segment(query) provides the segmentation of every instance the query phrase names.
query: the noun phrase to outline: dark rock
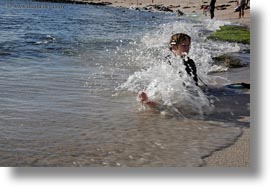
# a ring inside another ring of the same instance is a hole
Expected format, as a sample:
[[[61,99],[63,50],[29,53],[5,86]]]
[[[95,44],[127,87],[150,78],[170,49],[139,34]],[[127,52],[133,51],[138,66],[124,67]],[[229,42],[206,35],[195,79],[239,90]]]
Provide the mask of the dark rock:
[[[250,49],[244,49],[243,52],[246,53],[250,54]]]
[[[167,7],[163,6],[161,7],[159,8],[161,9],[157,9],[160,11],[173,12],[173,10]]]
[[[149,5],[144,8],[147,8],[149,10],[155,9],[159,11],[173,12],[173,10],[168,7],[162,5],[156,4],[154,5]]]
[[[217,10],[223,10],[228,9],[226,8],[232,5],[226,4],[221,4],[223,5],[219,5],[215,7]]]
[[[227,3],[236,3],[238,1],[236,0],[232,0]]]
[[[215,9],[220,10],[226,10],[228,8],[224,7],[218,7]]]
[[[211,58],[214,60],[214,64],[218,64],[221,65],[223,63],[226,67],[233,68],[238,68],[245,67],[248,65],[240,61],[240,59],[233,55],[227,54],[223,55],[216,57]]]
[[[167,7],[171,9],[174,8],[180,8],[182,6],[180,5],[170,5]]]
[[[236,68],[245,67],[242,63],[241,65],[241,61],[239,59],[229,56],[228,55],[225,59],[224,63],[226,67],[232,68]]]

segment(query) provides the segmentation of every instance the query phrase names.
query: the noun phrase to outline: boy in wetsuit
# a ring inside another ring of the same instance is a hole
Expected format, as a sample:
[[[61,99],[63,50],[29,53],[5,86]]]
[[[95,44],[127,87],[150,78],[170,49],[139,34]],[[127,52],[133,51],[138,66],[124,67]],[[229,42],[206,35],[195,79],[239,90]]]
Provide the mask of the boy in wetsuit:
[[[189,35],[182,33],[178,33],[173,35],[172,35],[169,42],[169,48],[172,53],[176,56],[180,56],[182,59],[185,66],[185,71],[193,78],[195,85],[199,86],[198,85],[198,80],[196,66],[193,60],[186,56],[189,53],[191,41],[191,37]],[[148,97],[146,93],[144,92],[140,92],[138,96],[138,99],[141,104],[154,108],[157,105],[158,104],[148,100]],[[171,63],[172,62],[168,61],[168,64],[171,65]]]

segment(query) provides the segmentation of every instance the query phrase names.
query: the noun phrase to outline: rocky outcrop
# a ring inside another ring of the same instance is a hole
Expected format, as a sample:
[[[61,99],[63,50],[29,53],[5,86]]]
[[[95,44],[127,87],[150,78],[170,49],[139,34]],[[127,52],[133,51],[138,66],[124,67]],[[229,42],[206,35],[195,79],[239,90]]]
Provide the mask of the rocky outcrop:
[[[147,10],[152,10],[163,11],[168,12],[172,12],[174,11],[170,8],[163,5],[156,4],[154,5],[149,5],[145,7]]]
[[[223,10],[228,9],[226,8],[232,5],[226,4],[221,4],[223,5],[218,5],[214,7],[218,10]]]
[[[225,54],[217,57],[213,57],[214,63],[215,64],[222,65],[222,64],[229,68],[236,68],[247,67],[248,65],[248,64],[243,62],[236,56],[232,54]]]

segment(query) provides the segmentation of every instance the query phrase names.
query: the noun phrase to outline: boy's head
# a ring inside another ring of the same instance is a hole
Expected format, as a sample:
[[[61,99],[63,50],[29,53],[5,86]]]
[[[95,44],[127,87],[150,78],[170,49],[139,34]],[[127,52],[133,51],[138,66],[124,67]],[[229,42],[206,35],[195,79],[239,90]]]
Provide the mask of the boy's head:
[[[170,39],[169,45],[169,49],[176,55],[180,56],[184,56],[189,53],[191,41],[191,37],[189,35],[182,33],[177,33],[173,35],[172,35]]]

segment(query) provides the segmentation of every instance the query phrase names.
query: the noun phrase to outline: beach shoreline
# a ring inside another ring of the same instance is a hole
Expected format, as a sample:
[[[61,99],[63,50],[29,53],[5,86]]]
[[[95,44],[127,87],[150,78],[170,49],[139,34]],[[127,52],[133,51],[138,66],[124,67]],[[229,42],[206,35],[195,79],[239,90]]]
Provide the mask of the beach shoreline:
[[[243,132],[241,136],[231,145],[227,147],[220,150],[215,151],[210,155],[204,158],[205,163],[204,167],[248,167],[250,164],[250,143],[249,136],[250,132],[250,128],[243,128]],[[238,13],[234,13],[234,9],[237,3],[233,3],[224,10],[215,10],[215,19],[229,21],[233,23],[240,24],[246,26],[250,29],[250,9],[245,11],[245,17],[241,19],[238,18]],[[182,6],[176,8],[172,8],[174,12],[178,9],[187,14],[191,13],[195,13],[202,14],[200,7],[202,5],[202,1],[198,0],[197,2],[192,1],[193,5],[188,3],[191,1],[185,0],[181,2]],[[167,7],[172,5],[176,7],[179,3],[179,1],[154,0],[154,4],[162,4]],[[137,6],[136,0],[134,1],[127,1],[124,3],[114,4],[113,1],[107,1],[113,3],[109,6],[126,7]],[[140,0],[138,6],[139,7],[144,7],[151,4],[152,1],[143,0],[143,1]],[[217,5],[223,5],[229,1],[220,0]],[[183,7],[191,7],[187,8],[183,9]]]
[[[214,152],[209,156],[203,159],[206,163],[204,167],[213,167],[217,168],[222,167],[249,167],[250,165],[250,129],[248,128],[244,128],[242,134],[236,141],[233,145],[227,147],[220,150],[218,150]]]
[[[242,134],[235,142],[235,143],[225,148],[223,148],[214,152],[210,155],[202,159],[207,163],[203,167],[248,167],[250,164],[250,157],[249,159],[250,151],[250,139],[249,137],[250,131],[249,127],[241,129],[244,130]],[[116,7],[130,8],[134,9],[138,8],[140,10],[150,5],[162,5],[171,9],[175,14],[177,10],[181,10],[185,14],[195,13],[198,14],[203,14],[203,10],[201,8],[202,5],[207,5],[210,3],[205,3],[200,0],[189,1],[191,0],[183,0],[179,2],[178,0],[103,0],[71,0],[68,2],[77,2],[85,4],[90,3],[98,5],[102,5]],[[225,9],[219,10],[215,10],[215,20],[223,20],[230,21],[233,25],[234,23],[244,25],[250,28],[250,9],[245,10],[245,17],[241,19],[238,18],[238,13],[234,12],[234,8],[237,6],[235,2],[228,3],[228,0],[221,0],[216,3],[216,6],[226,5],[230,5]],[[208,11],[206,18],[210,17],[209,13]],[[249,116],[247,116],[248,120],[249,123]]]
[[[71,3],[83,4],[96,5],[107,6],[127,8],[142,10],[153,11],[164,11],[176,13],[179,10],[185,14],[199,14],[203,15],[203,11],[202,6],[209,5],[210,1],[204,0],[206,1],[200,0],[180,0],[182,1],[176,0],[35,0],[37,1],[48,2]],[[235,24],[239,24],[244,25],[250,28],[250,8],[246,8],[244,18],[239,19],[238,12],[233,12],[237,5],[235,0],[230,1],[228,0],[219,0],[216,4],[215,15],[214,19],[221,20],[229,21]],[[210,17],[209,10],[206,17]]]
[[[225,148],[215,151],[210,155],[204,158],[205,163],[204,167],[248,167],[250,164],[250,141],[249,137],[250,131],[249,127],[241,129],[243,132],[241,136],[237,138],[235,142],[231,145]],[[236,2],[230,4],[226,9],[222,10],[216,10],[214,19],[223,20],[229,21],[234,24],[234,23],[246,26],[250,29],[250,9],[245,10],[245,17],[241,19],[238,18],[238,13],[234,12],[234,8],[236,7]],[[171,0],[173,1],[163,0],[154,0],[154,4],[161,4],[167,7],[169,6],[173,6],[176,8],[171,8],[175,13],[178,9],[187,14],[193,13],[202,14],[201,5],[206,4],[199,0],[195,1],[184,0],[180,2],[180,7],[176,7],[179,5],[179,1]],[[123,7],[129,7],[133,6],[144,7],[151,4],[152,0],[140,0],[138,5],[136,0],[130,1],[125,1],[126,3],[113,4],[114,1],[109,0],[106,2],[113,2],[110,6]],[[218,6],[228,4],[226,0],[222,0],[215,4]],[[247,117],[247,122],[250,122],[249,117]],[[185,7],[191,7],[189,8],[183,8]],[[208,17],[210,16],[208,11]],[[124,2],[124,0],[121,1]]]

